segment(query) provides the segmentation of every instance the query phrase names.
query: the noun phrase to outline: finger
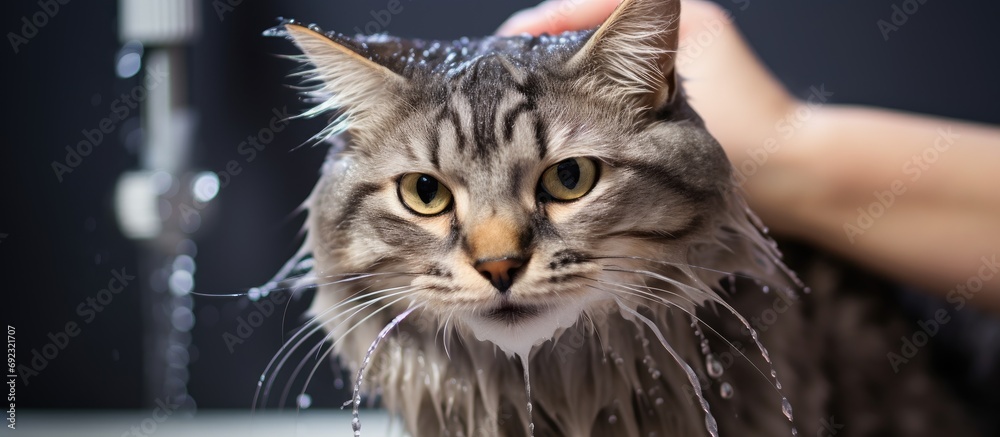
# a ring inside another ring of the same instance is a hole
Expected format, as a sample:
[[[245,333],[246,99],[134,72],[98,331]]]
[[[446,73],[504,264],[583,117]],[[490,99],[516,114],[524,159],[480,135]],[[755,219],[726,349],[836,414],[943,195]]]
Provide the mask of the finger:
[[[679,37],[682,39],[703,27],[706,22],[718,22],[728,26],[731,25],[729,13],[714,3],[703,0],[682,0],[681,17],[679,28]]]
[[[536,6],[517,12],[501,25],[496,33],[501,36],[509,36],[525,33],[536,35],[543,33],[557,34],[565,31],[589,29],[600,25],[612,12],[621,0],[548,0]]]

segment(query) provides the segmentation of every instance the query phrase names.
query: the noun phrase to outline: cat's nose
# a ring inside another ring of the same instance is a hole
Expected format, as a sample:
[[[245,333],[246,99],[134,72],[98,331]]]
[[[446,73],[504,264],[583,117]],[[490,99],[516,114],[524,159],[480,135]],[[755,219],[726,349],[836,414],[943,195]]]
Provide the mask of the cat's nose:
[[[500,259],[482,260],[478,261],[474,266],[478,272],[491,282],[492,285],[501,293],[507,292],[512,284],[515,277],[519,270],[524,265],[525,260],[518,258],[509,257]]]

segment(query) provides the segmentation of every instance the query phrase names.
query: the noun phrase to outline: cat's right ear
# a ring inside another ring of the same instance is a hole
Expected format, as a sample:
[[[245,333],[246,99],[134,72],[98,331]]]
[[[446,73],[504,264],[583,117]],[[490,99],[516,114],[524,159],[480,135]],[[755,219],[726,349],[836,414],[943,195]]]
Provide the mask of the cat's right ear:
[[[642,108],[658,109],[671,103],[678,93],[677,80],[675,72],[675,56],[677,51],[681,0],[623,0],[606,21],[594,31],[586,43],[568,62],[569,69],[586,72],[580,84],[597,92],[635,102]]]
[[[335,40],[307,27],[296,24],[286,24],[285,28],[292,40],[304,54],[307,61],[313,68],[303,73],[309,78],[321,82],[317,90],[320,95],[326,96],[327,100],[303,115],[311,116],[330,110],[341,110],[341,118],[331,127],[331,131],[347,127],[357,128],[379,109],[384,111],[385,105],[391,103],[402,87],[407,85],[406,79],[393,71],[373,61]]]

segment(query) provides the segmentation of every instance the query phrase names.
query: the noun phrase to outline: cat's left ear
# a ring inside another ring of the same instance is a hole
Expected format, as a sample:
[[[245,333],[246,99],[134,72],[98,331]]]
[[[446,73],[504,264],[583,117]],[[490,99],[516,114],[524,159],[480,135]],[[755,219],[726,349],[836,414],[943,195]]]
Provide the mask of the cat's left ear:
[[[406,79],[388,68],[375,62],[350,46],[348,41],[338,41],[309,28],[296,24],[286,24],[285,29],[294,42],[302,51],[308,61],[314,68],[306,72],[310,77],[321,82],[319,93],[329,97],[326,101],[305,114],[314,115],[325,111],[334,109],[342,111],[343,116],[340,120],[344,124],[335,128],[350,126],[353,129],[363,128],[364,123],[374,114],[385,113],[384,108],[395,99],[402,87],[407,85]]]
[[[675,67],[680,15],[680,0],[624,0],[611,15],[591,36],[581,50],[570,59],[568,66],[572,69],[583,72],[583,84],[609,91],[618,96],[635,100],[644,108],[658,109],[670,104],[678,91]]]

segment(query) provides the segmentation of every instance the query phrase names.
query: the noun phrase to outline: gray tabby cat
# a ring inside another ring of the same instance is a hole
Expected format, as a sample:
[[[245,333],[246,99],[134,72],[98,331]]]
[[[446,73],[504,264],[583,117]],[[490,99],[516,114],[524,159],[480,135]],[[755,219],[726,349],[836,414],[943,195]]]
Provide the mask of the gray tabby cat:
[[[308,237],[300,256],[314,256],[315,326],[329,332],[335,354],[355,373],[364,370],[364,391],[379,394],[385,406],[402,417],[411,435],[553,436],[844,435],[972,435],[957,407],[940,385],[926,376],[921,355],[895,375],[883,358],[909,326],[876,312],[891,306],[871,293],[852,293],[853,279],[840,276],[835,263],[801,263],[812,292],[806,294],[740,196],[726,155],[685,100],[674,66],[680,1],[626,0],[598,30],[552,36],[499,38],[445,42],[403,40],[382,35],[349,37],[287,22],[282,31],[302,50],[323,101],[307,115],[339,111],[321,138],[344,134],[347,146],[333,150],[309,201]],[[746,320],[770,311],[775,317],[750,325]]]

